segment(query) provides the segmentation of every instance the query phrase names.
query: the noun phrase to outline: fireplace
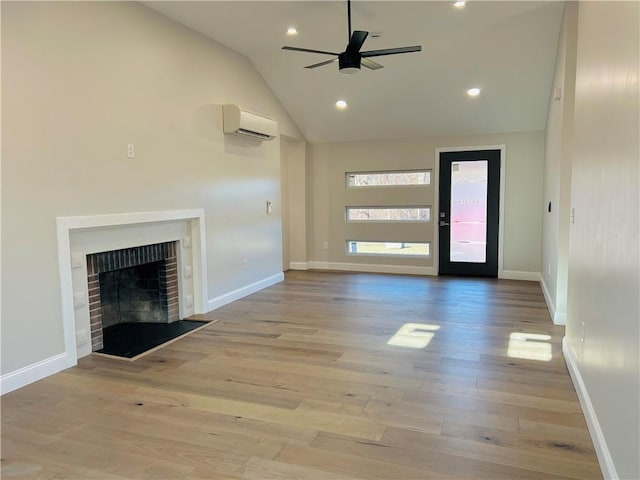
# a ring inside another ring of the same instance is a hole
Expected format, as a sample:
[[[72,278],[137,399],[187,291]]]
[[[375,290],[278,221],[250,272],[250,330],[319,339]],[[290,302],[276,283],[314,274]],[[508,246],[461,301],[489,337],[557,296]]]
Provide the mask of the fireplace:
[[[103,329],[123,322],[140,322],[169,323],[179,320],[179,294],[177,260],[177,241],[154,244],[97,253],[87,255],[87,279],[89,290],[89,313],[92,351],[103,349]]]
[[[185,210],[171,210],[64,217],[57,217],[57,237],[65,352],[61,361],[66,367],[75,365],[78,359],[91,354],[100,343],[96,333],[101,330],[98,325],[103,321],[98,294],[100,267],[97,263],[99,255],[111,251],[124,251],[141,246],[149,246],[168,242],[173,243],[176,250],[177,264],[176,269],[179,274],[179,301],[167,302],[175,307],[179,304],[179,316],[183,319],[208,310],[207,293],[204,209],[199,209]],[[146,323],[133,324],[144,327],[152,324]],[[91,333],[92,329],[96,338],[95,347]],[[87,263],[87,257],[93,256],[91,262]],[[180,322],[172,322],[165,325],[175,325]],[[109,328],[117,328],[123,324],[119,324]],[[100,312],[100,323],[96,317]],[[93,320],[89,310],[93,310]],[[111,261],[120,261],[117,257]],[[154,261],[167,260],[163,258]]]

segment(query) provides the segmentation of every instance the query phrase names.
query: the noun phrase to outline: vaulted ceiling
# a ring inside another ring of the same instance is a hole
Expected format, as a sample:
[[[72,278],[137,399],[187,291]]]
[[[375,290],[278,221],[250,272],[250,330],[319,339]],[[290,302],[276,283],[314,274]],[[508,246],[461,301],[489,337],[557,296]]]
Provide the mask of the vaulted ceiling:
[[[463,8],[455,8],[452,1],[352,1],[352,29],[380,33],[378,38],[367,37],[363,51],[410,45],[422,45],[422,52],[374,58],[385,67],[376,71],[365,69],[353,75],[340,74],[337,63],[314,69],[302,68],[307,65],[331,59],[331,56],[280,50],[283,45],[339,52],[343,51],[347,42],[346,1],[236,1],[179,1],[143,2],[148,6],[248,57],[290,114],[308,140],[315,142],[331,142],[376,139],[530,131],[544,129],[554,70],[555,58],[564,3],[549,1],[468,1]],[[481,88],[480,95],[472,99],[466,92],[471,87]],[[349,106],[341,111],[334,106],[338,99],[345,99]],[[287,37],[286,29],[294,25],[299,34]]]

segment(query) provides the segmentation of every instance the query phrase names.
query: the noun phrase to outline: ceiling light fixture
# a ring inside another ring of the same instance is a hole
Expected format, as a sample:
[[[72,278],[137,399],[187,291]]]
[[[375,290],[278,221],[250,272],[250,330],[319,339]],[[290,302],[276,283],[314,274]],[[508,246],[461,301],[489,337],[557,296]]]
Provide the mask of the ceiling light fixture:
[[[473,87],[475,88],[469,88],[471,89],[467,90],[467,94],[472,97],[475,97],[479,95],[481,89]]]
[[[466,2],[464,1],[456,1],[453,6],[460,9],[465,7]]]
[[[294,27],[292,26],[287,28],[286,34],[290,36],[297,35],[298,33],[297,29]]]
[[[335,104],[336,108],[341,109],[346,109],[347,107],[347,102],[344,100],[337,100]]]

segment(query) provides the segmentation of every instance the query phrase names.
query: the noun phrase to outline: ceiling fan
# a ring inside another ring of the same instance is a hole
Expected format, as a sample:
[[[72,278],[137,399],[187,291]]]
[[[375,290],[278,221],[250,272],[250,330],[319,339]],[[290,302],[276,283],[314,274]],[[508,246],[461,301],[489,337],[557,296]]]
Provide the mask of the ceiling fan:
[[[306,66],[305,68],[311,69],[330,64],[338,60],[340,72],[350,74],[360,71],[362,65],[374,71],[384,67],[380,64],[368,59],[372,57],[417,52],[421,51],[421,46],[413,46],[393,48],[377,50],[360,51],[369,33],[370,32],[357,30],[352,32],[351,27],[351,0],[347,0],[348,34],[348,43],[344,52],[340,53],[295,47],[287,46],[283,46],[282,49],[296,51],[330,55],[337,57],[329,60]]]

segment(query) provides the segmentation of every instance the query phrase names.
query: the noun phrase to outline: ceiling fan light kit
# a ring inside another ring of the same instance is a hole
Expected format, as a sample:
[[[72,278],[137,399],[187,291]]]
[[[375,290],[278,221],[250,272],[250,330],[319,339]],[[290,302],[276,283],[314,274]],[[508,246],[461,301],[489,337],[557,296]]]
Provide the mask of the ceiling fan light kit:
[[[306,66],[305,68],[311,69],[330,64],[338,60],[339,70],[341,73],[350,74],[358,72],[362,66],[372,70],[383,68],[383,66],[369,59],[368,57],[392,55],[406,53],[417,52],[421,51],[421,46],[414,46],[393,48],[367,51],[360,51],[369,33],[366,31],[351,31],[351,1],[347,0],[348,34],[348,43],[344,52],[340,53],[296,47],[284,46],[281,49],[288,50],[327,55],[332,55],[336,58]]]
[[[356,73],[360,71],[360,65],[361,63],[359,55],[349,54],[346,51],[338,55],[339,69],[340,73],[351,74]]]

